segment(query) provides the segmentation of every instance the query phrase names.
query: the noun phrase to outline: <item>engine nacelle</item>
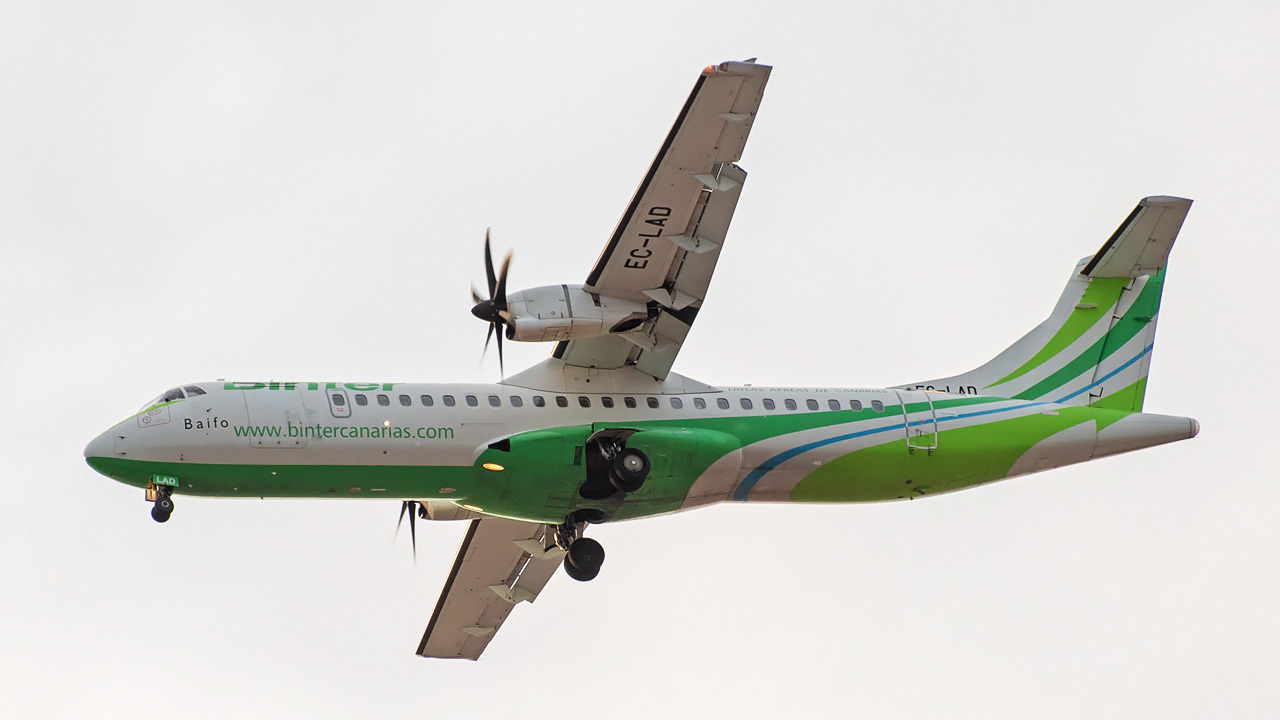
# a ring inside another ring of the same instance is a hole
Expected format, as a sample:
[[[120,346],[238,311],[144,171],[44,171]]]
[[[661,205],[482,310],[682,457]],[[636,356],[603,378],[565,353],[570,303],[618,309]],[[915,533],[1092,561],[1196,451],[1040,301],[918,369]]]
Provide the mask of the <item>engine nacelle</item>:
[[[507,324],[506,338],[519,341],[558,341],[626,332],[638,328],[649,318],[646,304],[633,301],[588,293],[579,285],[557,285],[529,289],[507,295],[508,310],[514,317]]]

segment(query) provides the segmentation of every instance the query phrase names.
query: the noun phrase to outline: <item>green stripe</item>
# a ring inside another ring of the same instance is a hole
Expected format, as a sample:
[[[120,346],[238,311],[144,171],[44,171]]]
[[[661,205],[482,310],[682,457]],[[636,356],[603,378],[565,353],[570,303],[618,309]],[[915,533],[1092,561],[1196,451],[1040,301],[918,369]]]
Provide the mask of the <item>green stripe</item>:
[[[1103,361],[1149,325],[1158,310],[1162,291],[1164,274],[1163,270],[1148,279],[1140,293],[1138,298],[1120,320],[1116,322],[1109,332],[1068,364],[1037,384],[1016,395],[1016,399],[1041,399]]]
[[[1102,319],[1110,317],[1111,311],[1117,302],[1124,287],[1128,283],[1128,278],[1095,278],[1090,280],[1082,297],[1076,307],[1059,330],[1037,354],[1017,369],[991,386],[998,386],[1023,375],[1037,368],[1075,342]],[[1093,305],[1093,308],[1083,308],[1079,305]]]
[[[1109,394],[1090,404],[1093,408],[1121,410],[1128,412],[1141,412],[1145,395],[1145,389],[1147,378],[1143,377],[1136,382],[1114,393]],[[1098,430],[1100,431],[1107,425],[1125,416],[1109,417],[1106,421],[1101,416],[1098,421]]]

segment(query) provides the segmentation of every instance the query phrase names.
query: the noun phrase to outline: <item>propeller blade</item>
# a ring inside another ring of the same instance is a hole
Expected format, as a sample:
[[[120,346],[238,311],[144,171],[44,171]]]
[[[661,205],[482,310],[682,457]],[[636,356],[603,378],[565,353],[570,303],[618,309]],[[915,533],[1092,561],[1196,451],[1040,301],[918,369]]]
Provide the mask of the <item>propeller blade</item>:
[[[483,351],[482,352],[482,359],[486,353],[487,355],[487,349],[492,338],[494,336],[495,324],[490,322]],[[501,332],[499,332],[499,345],[501,345]]]
[[[503,359],[503,331],[499,330],[497,333],[497,346],[500,368],[500,377],[505,378],[505,373]],[[496,324],[496,323],[490,325],[491,331]]]
[[[410,511],[409,516],[409,522],[411,537],[411,544],[413,559],[416,567],[416,512]]]
[[[479,304],[485,299],[480,296],[474,286],[473,284],[471,288],[471,292],[472,298],[474,303]]]
[[[513,258],[513,253],[509,252],[504,260],[502,268],[497,281],[497,285],[492,298],[494,305],[498,310],[503,311],[507,310],[506,286],[509,267]]]
[[[419,504],[415,501],[402,501],[402,503],[397,524],[396,533],[397,537],[406,514],[407,512],[410,522],[411,541],[414,560],[416,566],[416,537],[415,514],[413,506]]]
[[[490,299],[494,298],[495,289],[497,285],[492,258],[490,240],[490,230],[486,228],[485,245],[485,263],[487,283]]]

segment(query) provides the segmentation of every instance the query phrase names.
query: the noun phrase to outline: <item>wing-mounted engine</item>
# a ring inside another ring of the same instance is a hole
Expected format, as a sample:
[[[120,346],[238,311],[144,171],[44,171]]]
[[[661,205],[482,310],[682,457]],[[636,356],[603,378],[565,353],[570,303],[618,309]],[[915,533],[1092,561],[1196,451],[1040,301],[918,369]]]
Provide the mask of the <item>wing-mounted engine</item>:
[[[648,336],[646,324],[657,320],[664,304],[695,302],[694,298],[679,297],[660,289],[642,293],[642,300],[626,299],[588,291],[583,285],[558,285],[533,288],[507,295],[507,278],[512,256],[509,252],[499,272],[495,273],[489,235],[485,235],[485,265],[489,299],[482,298],[473,286],[473,316],[490,323],[485,348],[496,334],[500,364],[503,338],[527,342],[557,342],[613,335],[620,335],[645,348],[656,342]]]
[[[647,305],[630,300],[589,293],[580,285],[555,285],[535,288],[511,294],[507,298],[506,339],[530,342],[558,341],[632,332],[656,315]]]

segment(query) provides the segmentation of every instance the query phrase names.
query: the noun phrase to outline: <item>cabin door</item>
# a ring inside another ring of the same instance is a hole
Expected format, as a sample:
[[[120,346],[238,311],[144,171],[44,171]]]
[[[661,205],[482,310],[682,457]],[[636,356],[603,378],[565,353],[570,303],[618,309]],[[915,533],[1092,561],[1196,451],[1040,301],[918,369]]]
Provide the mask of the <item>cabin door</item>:
[[[906,442],[909,452],[915,453],[921,451],[933,454],[938,447],[937,416],[930,393],[919,390],[896,390],[901,405],[904,419]]]
[[[305,413],[300,390],[257,389],[243,391],[249,422],[249,442],[252,447],[263,448],[301,448],[307,445]]]

